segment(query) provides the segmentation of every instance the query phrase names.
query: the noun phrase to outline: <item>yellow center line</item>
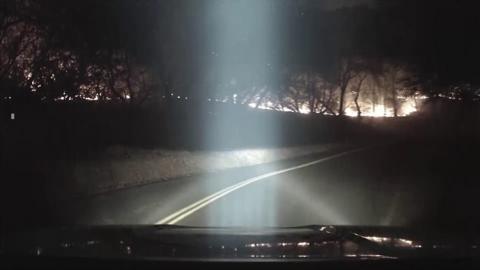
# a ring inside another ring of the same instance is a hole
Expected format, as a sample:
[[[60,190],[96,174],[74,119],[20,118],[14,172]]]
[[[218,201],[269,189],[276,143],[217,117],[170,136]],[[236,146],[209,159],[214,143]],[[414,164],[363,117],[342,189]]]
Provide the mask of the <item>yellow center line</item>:
[[[155,224],[168,224],[172,225],[177,223],[195,212],[199,210],[230,193],[248,185],[266,178],[310,166],[327,161],[351,154],[357,152],[362,151],[366,149],[372,147],[363,147],[343,152],[330,156],[295,166],[280,170],[275,171],[250,178],[244,180],[238,183],[223,189],[215,193],[201,199],[179,210],[156,222]]]

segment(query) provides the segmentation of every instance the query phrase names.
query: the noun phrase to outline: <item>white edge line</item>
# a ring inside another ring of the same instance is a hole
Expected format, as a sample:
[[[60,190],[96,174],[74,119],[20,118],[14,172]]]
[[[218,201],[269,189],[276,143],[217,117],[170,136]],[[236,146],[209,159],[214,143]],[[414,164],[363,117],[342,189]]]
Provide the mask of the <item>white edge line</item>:
[[[223,189],[200,200],[185,207],[162,219],[156,222],[155,224],[168,224],[172,225],[178,222],[202,208],[224,196],[232,192],[245,186],[258,181],[269,177],[287,172],[298,169],[303,168],[310,166],[347,155],[364,150],[372,147],[363,147],[343,152],[302,164],[284,169],[264,174],[244,180],[236,184]]]

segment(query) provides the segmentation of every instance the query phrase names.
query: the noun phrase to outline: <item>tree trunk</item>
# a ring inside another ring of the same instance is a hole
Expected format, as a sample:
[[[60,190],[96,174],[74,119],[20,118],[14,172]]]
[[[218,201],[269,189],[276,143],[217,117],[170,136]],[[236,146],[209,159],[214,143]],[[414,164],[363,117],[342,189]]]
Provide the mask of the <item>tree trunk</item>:
[[[358,99],[360,95],[360,91],[357,91],[356,95],[354,99],[355,107],[356,105],[357,115],[359,117],[361,117],[361,111],[360,107],[358,103]]]
[[[338,114],[339,116],[343,116],[344,114],[344,102],[346,91],[346,85],[342,85],[340,89],[340,99],[339,110]]]
[[[366,76],[362,76],[359,81],[356,88],[354,101],[356,108],[357,112],[357,116],[360,117],[361,117],[361,110],[358,101],[359,97],[361,92],[362,86],[363,83],[366,78]]]
[[[316,113],[317,105],[316,106],[317,102],[317,98],[312,94],[311,93],[309,100],[309,109],[311,114]]]
[[[392,76],[392,90],[391,88],[392,94],[392,101],[393,113],[394,117],[397,117],[398,115],[398,108],[397,93],[396,89],[397,75],[397,71],[396,66]]]
[[[397,95],[396,90],[394,85],[392,88],[392,102],[393,112],[393,116],[396,117],[398,116],[398,106]]]

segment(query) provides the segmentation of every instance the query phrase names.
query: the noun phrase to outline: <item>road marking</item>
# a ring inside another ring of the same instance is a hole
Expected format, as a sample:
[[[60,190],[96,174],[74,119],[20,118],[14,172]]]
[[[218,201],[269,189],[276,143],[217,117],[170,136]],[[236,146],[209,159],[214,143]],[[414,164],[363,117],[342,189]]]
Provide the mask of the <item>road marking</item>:
[[[173,225],[187,217],[195,212],[219,199],[234,191],[253,183],[266,178],[310,166],[337,158],[357,152],[359,152],[372,147],[363,147],[343,152],[330,156],[309,162],[295,166],[280,170],[264,174],[244,180],[236,184],[223,189],[200,200],[190,205],[183,208],[155,223],[156,224],[168,224]]]

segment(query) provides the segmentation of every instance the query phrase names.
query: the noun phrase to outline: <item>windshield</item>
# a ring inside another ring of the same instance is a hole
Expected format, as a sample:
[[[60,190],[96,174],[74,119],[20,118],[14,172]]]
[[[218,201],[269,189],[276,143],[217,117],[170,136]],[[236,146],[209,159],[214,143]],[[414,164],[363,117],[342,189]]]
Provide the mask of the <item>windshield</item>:
[[[178,225],[211,228],[275,228],[317,225],[418,229],[423,232],[440,230],[449,236],[468,231],[467,240],[477,231],[480,215],[475,209],[478,192],[478,161],[480,130],[480,50],[478,8],[474,1],[464,1],[296,0],[158,0],[67,1],[59,0],[9,0],[0,2],[0,169],[2,206],[0,223],[6,231],[89,225]],[[371,233],[363,239],[378,244],[389,240],[413,248],[423,247],[410,238],[390,238]]]

